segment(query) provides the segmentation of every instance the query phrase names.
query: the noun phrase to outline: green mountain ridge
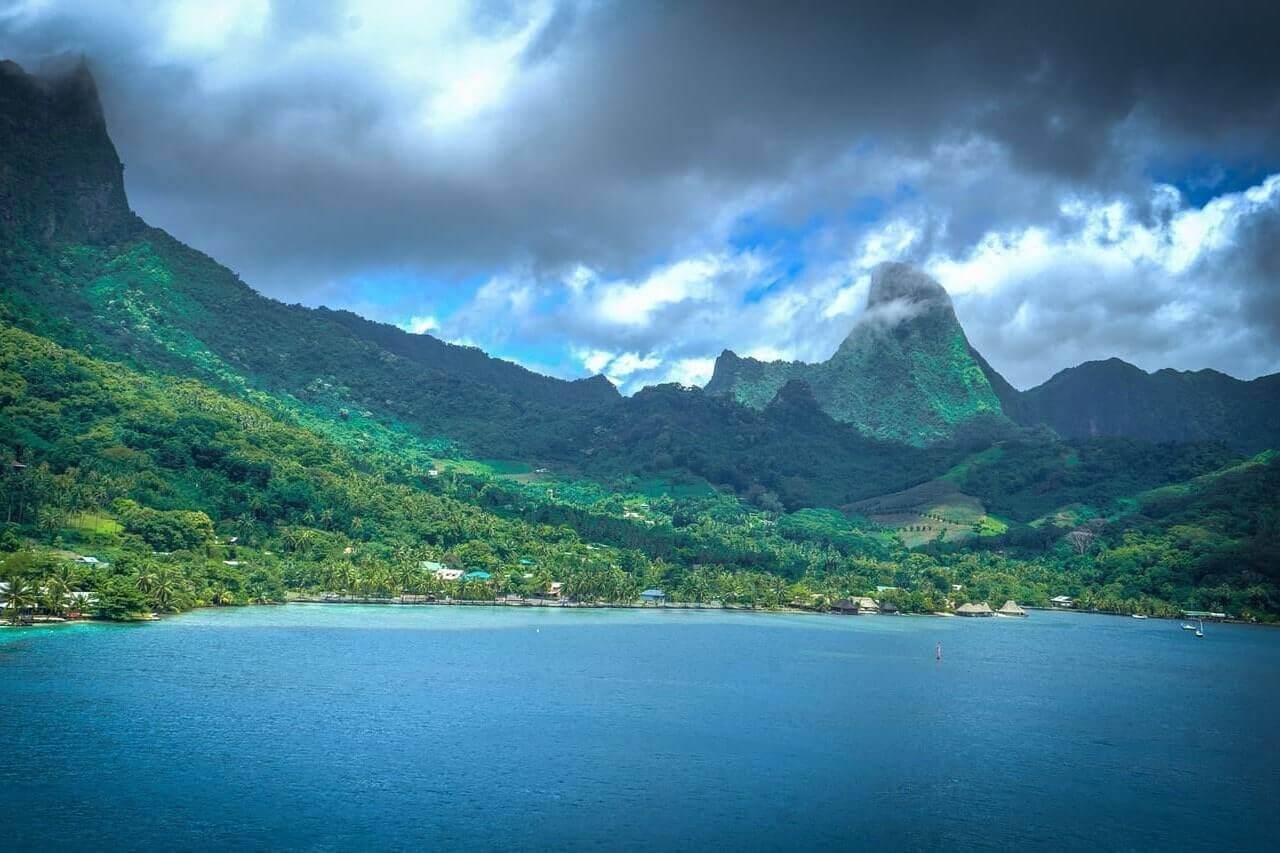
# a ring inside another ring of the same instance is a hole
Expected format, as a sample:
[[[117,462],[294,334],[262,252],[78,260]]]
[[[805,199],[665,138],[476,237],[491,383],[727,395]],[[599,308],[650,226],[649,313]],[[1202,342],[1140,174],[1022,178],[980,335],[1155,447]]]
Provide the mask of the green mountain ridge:
[[[1280,375],[1274,374],[1246,382],[1214,370],[1180,371],[1165,369],[1150,373],[1114,357],[1103,361],[1093,361],[1059,372],[1045,383],[1013,397],[1004,404],[1014,419],[1025,424],[1047,424],[1065,439],[1116,436],[1136,437],[1154,441],[1189,441],[1222,440],[1251,452],[1280,445]]]
[[[742,404],[759,408],[767,404],[787,381],[799,380],[810,386],[822,409],[838,421],[852,425],[864,434],[878,439],[924,445],[950,440],[978,424],[996,434],[1010,426],[982,362],[977,361],[944,289],[926,275],[904,264],[883,264],[872,275],[866,311],[831,358],[818,364],[745,360],[726,352],[717,360],[707,393],[729,395]]]
[[[409,588],[390,577],[423,556],[493,569],[496,585],[454,594],[522,588],[524,558],[572,580],[575,594],[621,600],[640,585],[664,584],[686,599],[785,603],[794,595],[853,595],[882,584],[901,586],[906,609],[938,610],[955,582],[985,596],[1043,602],[1050,593],[1088,594],[1109,608],[1169,608],[1172,602],[1280,614],[1275,567],[1275,458],[1184,490],[1182,484],[1245,461],[1218,433],[1231,419],[1167,445],[1087,433],[1066,442],[1037,425],[1057,410],[1041,415],[969,345],[941,288],[908,267],[879,270],[867,319],[824,365],[772,365],[726,354],[706,391],[659,385],[624,398],[602,376],[572,382],[538,375],[515,364],[340,311],[284,304],[262,296],[214,260],[139,220],[128,207],[121,171],[86,70],[57,82],[30,79],[9,62],[0,72],[0,461],[34,477],[3,480],[3,496],[19,517],[0,527],[0,550],[102,547],[121,567],[95,581],[128,611],[124,578],[145,578],[162,551],[179,550],[190,603],[256,600],[289,590]],[[1095,551],[1078,555],[1064,544],[1064,533],[1082,521],[1097,522]],[[259,575],[249,578],[211,534],[240,536]],[[876,521],[861,511],[903,496],[918,503]],[[1152,574],[1146,567],[1174,553],[1189,541],[1176,573]],[[1224,512],[1222,481],[1246,497],[1233,514]],[[1103,558],[1126,548],[1139,556],[1101,571]],[[1187,522],[1201,507],[1210,515],[1202,525]]]

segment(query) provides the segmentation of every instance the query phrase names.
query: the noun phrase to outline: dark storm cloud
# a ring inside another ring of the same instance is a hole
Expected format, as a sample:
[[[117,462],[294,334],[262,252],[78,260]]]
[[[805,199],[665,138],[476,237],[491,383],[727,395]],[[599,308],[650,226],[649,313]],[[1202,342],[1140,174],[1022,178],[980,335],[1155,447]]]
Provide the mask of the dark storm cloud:
[[[807,245],[821,260],[826,242],[856,243],[868,224],[843,221],[858,198],[888,199],[883,216],[905,218],[920,232],[907,255],[963,254],[987,233],[1036,225],[1058,234],[1063,196],[1126,200],[1147,216],[1151,165],[1197,159],[1264,169],[1276,166],[1280,121],[1279,5],[1266,3],[861,2],[571,3],[540,9],[516,2],[481,2],[470,8],[461,37],[483,43],[518,36],[503,94],[463,123],[440,123],[427,110],[435,93],[400,74],[404,67],[464,64],[434,42],[413,43],[416,18],[373,38],[377,11],[331,2],[273,2],[266,26],[206,50],[183,41],[157,51],[167,32],[161,12],[125,15],[100,4],[56,3],[46,11],[0,10],[0,52],[28,62],[54,53],[85,52],[99,77],[135,204],[144,215],[233,266],[251,282],[281,297],[337,301],[345,278],[377,269],[411,270],[426,281],[449,282],[517,269],[540,281],[581,263],[614,276],[645,276],[655,263],[722,249],[744,215],[782,226],[836,222]],[[1275,321],[1274,224],[1267,220],[1228,262],[1248,272],[1239,285],[1270,321]],[[626,345],[659,346],[661,330],[628,330]]]

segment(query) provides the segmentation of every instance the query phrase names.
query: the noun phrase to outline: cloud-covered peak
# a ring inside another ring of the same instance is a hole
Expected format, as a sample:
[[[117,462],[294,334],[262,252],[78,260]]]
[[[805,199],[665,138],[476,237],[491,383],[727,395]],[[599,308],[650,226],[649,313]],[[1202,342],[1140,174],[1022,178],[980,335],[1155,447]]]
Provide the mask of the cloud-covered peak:
[[[876,267],[871,276],[867,300],[867,312],[887,312],[896,309],[913,313],[934,308],[951,309],[951,301],[945,288],[923,271],[909,264],[898,262],[886,262]]]
[[[340,307],[480,346],[569,377],[591,372],[577,353],[606,353],[625,391],[656,381],[698,381],[723,347],[758,357],[820,361],[830,356],[867,305],[873,268],[884,260],[917,263],[946,287],[972,340],[1013,382],[1029,385],[1076,361],[1119,354],[1145,369],[1213,367],[1244,376],[1280,369],[1275,247],[1280,241],[1268,177],[1279,172],[1280,56],[1271,43],[1280,24],[1276,3],[1177,4],[1154,15],[1144,4],[1020,2],[901,4],[654,3],[455,0],[426,4],[332,0],[311,3],[53,0],[0,7],[0,46],[31,68],[52,56],[85,55],[98,78],[111,132],[124,161],[130,198],[144,218],[220,259],[272,297]]]

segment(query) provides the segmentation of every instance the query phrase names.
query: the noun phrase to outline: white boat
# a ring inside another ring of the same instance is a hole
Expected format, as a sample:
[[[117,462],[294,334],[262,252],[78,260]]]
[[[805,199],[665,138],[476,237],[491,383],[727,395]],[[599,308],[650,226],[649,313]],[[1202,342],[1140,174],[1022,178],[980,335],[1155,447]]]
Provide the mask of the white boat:
[[[1187,623],[1183,623],[1181,627],[1184,630],[1194,631],[1197,630],[1195,625]]]
[[[1131,614],[1133,619],[1140,619],[1144,620],[1148,618],[1148,616],[1143,614]]]
[[[1195,637],[1204,637],[1203,624],[1203,620],[1200,620],[1199,624],[1195,631]]]

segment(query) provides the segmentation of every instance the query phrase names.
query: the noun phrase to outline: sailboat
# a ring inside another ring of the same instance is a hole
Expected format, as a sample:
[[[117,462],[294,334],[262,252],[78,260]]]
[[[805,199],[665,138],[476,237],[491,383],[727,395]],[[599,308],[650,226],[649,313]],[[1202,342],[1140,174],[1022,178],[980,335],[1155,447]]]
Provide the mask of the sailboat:
[[[1204,637],[1203,624],[1203,620],[1201,619],[1198,626],[1195,631],[1195,637]]]

